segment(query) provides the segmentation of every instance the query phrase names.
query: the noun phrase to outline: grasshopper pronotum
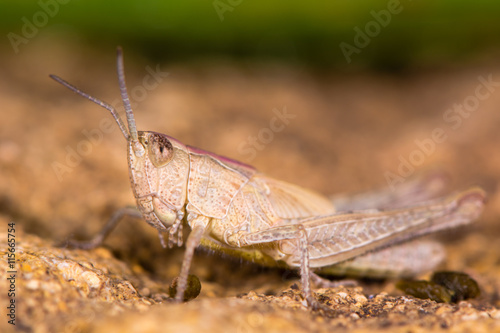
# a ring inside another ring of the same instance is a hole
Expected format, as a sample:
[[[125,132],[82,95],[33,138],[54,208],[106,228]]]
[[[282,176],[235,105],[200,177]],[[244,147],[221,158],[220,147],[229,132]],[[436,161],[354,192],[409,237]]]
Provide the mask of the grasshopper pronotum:
[[[406,264],[393,265],[392,272],[413,274],[434,267],[436,262],[431,255],[442,256],[441,249],[433,242],[407,242],[415,237],[469,223],[482,212],[485,195],[481,189],[474,188],[439,199],[430,200],[433,193],[429,178],[421,178],[407,184],[396,193],[380,192],[367,196],[344,200],[336,205],[334,201],[312,191],[264,175],[251,166],[186,145],[164,134],[148,131],[137,131],[125,83],[122,51],[118,48],[117,67],[121,95],[126,112],[127,127],[112,106],[85,93],[56,76],[52,78],[75,92],[110,111],[128,143],[128,160],[130,180],[138,209],[124,209],[117,212],[101,232],[92,241],[79,245],[88,249],[100,244],[124,214],[140,216],[158,230],[163,247],[167,244],[162,235],[168,234],[168,247],[183,245],[182,231],[185,224],[192,230],[188,236],[175,299],[179,302],[183,299],[188,273],[195,248],[200,245],[239,255],[264,264],[277,261],[300,270],[303,294],[308,305],[314,308],[321,306],[314,297],[310,281],[322,281],[313,271],[338,267],[355,267],[361,263],[362,267],[377,269],[387,258],[414,255]]]

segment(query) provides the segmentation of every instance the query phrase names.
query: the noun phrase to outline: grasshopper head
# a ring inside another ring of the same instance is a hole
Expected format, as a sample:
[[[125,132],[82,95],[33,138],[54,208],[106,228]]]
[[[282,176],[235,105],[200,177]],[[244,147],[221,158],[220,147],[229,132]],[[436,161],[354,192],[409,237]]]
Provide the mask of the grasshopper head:
[[[169,176],[172,167],[178,170],[177,161],[172,162],[175,155],[179,155],[182,153],[175,149],[168,137],[163,134],[147,131],[139,131],[137,134],[137,141],[132,140],[129,136],[128,143],[128,152],[129,174],[133,192],[136,198],[138,207],[143,214],[144,219],[152,226],[161,231],[165,231],[179,220],[177,205],[171,202],[168,197],[169,193],[162,193],[162,189],[168,190],[169,184],[165,181]]]

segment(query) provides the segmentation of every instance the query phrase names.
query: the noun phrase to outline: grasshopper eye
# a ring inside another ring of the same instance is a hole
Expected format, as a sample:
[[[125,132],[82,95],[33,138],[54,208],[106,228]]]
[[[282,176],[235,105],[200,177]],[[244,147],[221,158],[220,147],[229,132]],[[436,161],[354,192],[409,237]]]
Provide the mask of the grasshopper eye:
[[[148,151],[149,158],[153,165],[157,167],[161,167],[167,164],[173,157],[173,147],[171,143],[166,136],[156,133],[151,133],[148,137],[144,142],[147,147]]]

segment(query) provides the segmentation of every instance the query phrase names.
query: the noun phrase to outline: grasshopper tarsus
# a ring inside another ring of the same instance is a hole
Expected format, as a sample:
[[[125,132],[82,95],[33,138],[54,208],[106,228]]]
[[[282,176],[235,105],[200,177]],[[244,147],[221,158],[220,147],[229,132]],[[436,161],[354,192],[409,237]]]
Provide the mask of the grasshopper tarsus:
[[[344,279],[340,280],[332,281],[326,278],[324,278],[313,272],[310,272],[310,277],[311,281],[316,287],[323,288],[337,288],[342,286],[345,287],[354,287],[359,285],[358,281],[351,279]]]
[[[327,305],[320,302],[315,297],[311,300],[307,301],[308,306],[312,311],[322,315],[323,316],[331,317],[335,317],[337,314],[334,309],[331,308]]]

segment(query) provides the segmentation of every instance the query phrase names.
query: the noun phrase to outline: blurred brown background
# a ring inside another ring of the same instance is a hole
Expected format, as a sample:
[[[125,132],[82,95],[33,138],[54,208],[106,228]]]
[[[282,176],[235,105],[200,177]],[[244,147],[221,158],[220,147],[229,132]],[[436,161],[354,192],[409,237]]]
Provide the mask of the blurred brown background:
[[[115,123],[108,132],[101,125],[112,118],[107,111],[68,91],[47,77],[55,73],[92,95],[119,106],[119,93],[115,69],[115,46],[124,46],[126,74],[139,130],[154,130],[174,137],[185,143],[251,164],[267,174],[329,195],[388,186],[387,173],[400,176],[402,159],[412,164],[412,175],[430,168],[439,168],[451,176],[450,191],[478,184],[488,192],[489,200],[483,215],[473,226],[442,236],[450,249],[450,259],[444,268],[467,271],[477,278],[485,292],[474,309],[498,307],[499,292],[500,196],[498,191],[500,163],[500,112],[500,69],[498,36],[497,5],[485,1],[472,7],[467,4],[412,2],[391,3],[366,1],[358,5],[338,4],[326,6],[293,2],[286,5],[217,1],[191,5],[129,2],[46,2],[20,4],[8,1],[0,5],[4,38],[0,48],[0,214],[3,225],[15,220],[18,232],[39,236],[49,247],[70,237],[85,239],[93,236],[116,209],[134,203],[128,179],[125,142]],[[183,250],[162,250],[153,229],[140,221],[126,220],[109,239],[105,246],[136,274],[146,274],[161,291],[179,271]],[[263,269],[201,252],[191,269],[203,282],[202,300],[256,291],[278,293],[295,281],[281,278],[286,272]],[[35,326],[56,329],[47,322],[62,314],[56,311],[28,318],[36,306],[28,302],[24,277],[19,279],[19,316],[30,332]],[[289,116],[282,129],[269,135],[272,119],[285,112]],[[368,284],[365,294],[386,291],[397,294],[392,285]],[[437,128],[447,137],[440,142],[428,143]],[[477,317],[477,327],[491,329],[490,318]],[[339,322],[329,321],[323,327],[339,327]],[[449,323],[460,330],[465,320]],[[359,321],[355,324],[361,331],[367,322]],[[79,304],[92,308],[92,299]],[[119,320],[108,327],[121,328]],[[296,320],[309,320],[308,313]],[[416,142],[426,142],[428,151]],[[346,50],[358,50],[346,57]],[[62,320],[57,329],[66,327]]]

